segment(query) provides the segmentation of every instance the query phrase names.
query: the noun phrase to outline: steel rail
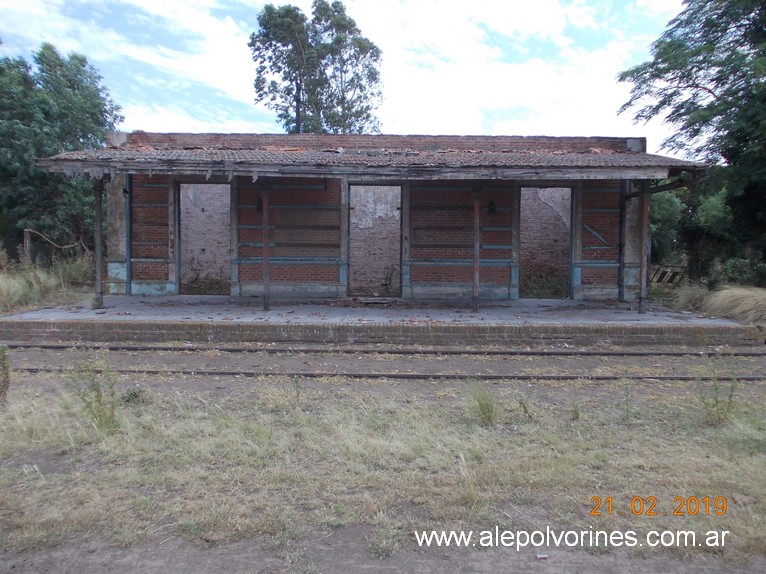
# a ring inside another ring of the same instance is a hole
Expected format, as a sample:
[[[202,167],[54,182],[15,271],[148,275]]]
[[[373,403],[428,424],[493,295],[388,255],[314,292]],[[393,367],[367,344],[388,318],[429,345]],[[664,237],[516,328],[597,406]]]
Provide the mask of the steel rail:
[[[330,377],[354,379],[432,380],[470,380],[493,381],[505,380],[509,381],[530,380],[572,381],[577,380],[602,382],[628,380],[634,381],[663,382],[712,381],[766,382],[766,375],[720,376],[654,375],[597,375],[567,374],[526,374],[522,375],[502,374],[418,373],[348,372],[266,372],[242,370],[192,370],[170,369],[109,369],[111,373],[125,375],[239,377],[252,378],[261,377],[272,378],[281,377],[315,379]],[[13,370],[32,374],[43,373],[70,373],[72,369],[64,367],[17,367]],[[105,369],[93,369],[97,373],[103,373]]]
[[[766,357],[766,351],[720,350],[680,350],[676,351],[632,350],[567,349],[559,350],[523,349],[461,349],[453,347],[434,348],[402,347],[363,347],[344,346],[338,347],[283,346],[279,347],[257,348],[225,346],[185,345],[170,346],[135,344],[55,343],[27,343],[11,342],[3,345],[10,349],[75,350],[151,352],[218,351],[227,353],[274,354],[294,353],[313,354],[387,354],[408,356],[419,355],[516,356],[589,356],[620,357],[685,357],[689,356],[710,357]]]

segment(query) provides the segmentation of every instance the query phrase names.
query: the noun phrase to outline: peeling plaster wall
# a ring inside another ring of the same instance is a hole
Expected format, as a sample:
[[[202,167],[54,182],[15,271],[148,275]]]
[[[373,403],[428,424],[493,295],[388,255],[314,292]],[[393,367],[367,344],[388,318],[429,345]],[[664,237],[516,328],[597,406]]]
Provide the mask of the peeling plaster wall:
[[[351,294],[367,296],[399,296],[401,292],[401,189],[397,186],[352,186],[350,190],[350,226],[349,289]]]
[[[106,224],[106,231],[107,255],[106,264],[107,274],[104,289],[106,294],[127,294],[127,255],[126,212],[127,196],[123,192],[126,186],[126,177],[122,173],[113,177],[105,186],[105,203],[107,215]]]
[[[230,242],[230,186],[219,184],[182,184],[180,190],[181,228],[181,262],[182,286],[195,278],[228,281],[231,255]]]

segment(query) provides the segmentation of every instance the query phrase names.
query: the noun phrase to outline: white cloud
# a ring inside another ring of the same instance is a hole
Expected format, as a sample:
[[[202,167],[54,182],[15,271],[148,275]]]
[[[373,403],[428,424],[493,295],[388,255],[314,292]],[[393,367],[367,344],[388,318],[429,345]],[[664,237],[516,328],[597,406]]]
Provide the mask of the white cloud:
[[[126,131],[140,130],[162,132],[217,133],[275,133],[280,131],[276,125],[268,122],[250,121],[241,118],[231,117],[222,113],[206,115],[201,115],[190,109],[175,105],[166,105],[148,104],[128,104],[122,109],[127,119],[120,129]]]
[[[648,46],[681,7],[681,0],[641,0],[607,5],[593,0],[536,0],[532,2],[489,0],[445,4],[436,0],[345,0],[347,10],[365,34],[383,49],[382,77],[384,101],[379,113],[383,131],[390,133],[495,133],[566,135],[647,135],[654,150],[668,129],[658,125],[632,126],[630,114],[618,117],[615,112],[627,98],[629,86],[617,84],[616,73],[649,57]],[[17,39],[26,38],[25,50],[37,49],[41,29],[61,51],[79,51],[114,75],[129,61],[139,62],[143,71],[132,79],[133,86],[144,86],[147,97],[165,96],[162,101],[138,101],[134,92],[123,102],[126,121],[123,128],[162,131],[279,131],[263,106],[253,106],[254,66],[247,43],[263,3],[216,0],[113,0],[107,3],[92,2],[93,9],[117,12],[126,23],[141,22],[168,30],[149,44],[130,37],[119,19],[106,28],[62,16],[64,0],[0,0],[4,22]],[[607,44],[594,49],[581,46],[575,39],[584,32],[607,38]],[[236,120],[229,109],[252,109],[252,119]],[[247,7],[248,21],[233,19],[233,7]],[[305,13],[310,15],[311,0],[292,0]],[[508,38],[503,46],[496,43],[498,36]],[[504,60],[510,51],[514,61]]]
[[[683,8],[683,0],[636,0],[636,8],[640,11],[653,16],[664,16],[671,18],[678,14]]]

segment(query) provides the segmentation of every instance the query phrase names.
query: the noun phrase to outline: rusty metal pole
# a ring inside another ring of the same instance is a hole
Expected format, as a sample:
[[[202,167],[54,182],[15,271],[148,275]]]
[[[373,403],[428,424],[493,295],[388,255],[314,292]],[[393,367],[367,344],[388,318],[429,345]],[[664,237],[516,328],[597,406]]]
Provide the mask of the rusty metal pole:
[[[472,308],[473,312],[477,312],[479,308],[480,269],[480,239],[481,235],[480,224],[480,192],[476,190],[473,194],[473,279],[472,302]]]
[[[269,234],[269,191],[264,189],[262,192],[262,249],[263,289],[263,307],[264,311],[270,310],[270,271],[269,267],[270,247],[269,243],[270,239]]]

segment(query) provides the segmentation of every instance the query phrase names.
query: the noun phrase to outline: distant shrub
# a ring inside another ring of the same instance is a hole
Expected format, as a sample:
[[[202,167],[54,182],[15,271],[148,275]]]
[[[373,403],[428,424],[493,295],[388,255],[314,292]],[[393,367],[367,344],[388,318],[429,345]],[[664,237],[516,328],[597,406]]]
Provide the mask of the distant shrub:
[[[706,283],[713,289],[721,285],[732,284],[761,287],[766,287],[766,263],[756,258],[730,258],[714,262],[708,275]]]

